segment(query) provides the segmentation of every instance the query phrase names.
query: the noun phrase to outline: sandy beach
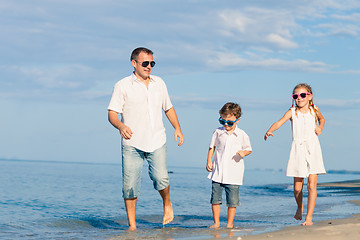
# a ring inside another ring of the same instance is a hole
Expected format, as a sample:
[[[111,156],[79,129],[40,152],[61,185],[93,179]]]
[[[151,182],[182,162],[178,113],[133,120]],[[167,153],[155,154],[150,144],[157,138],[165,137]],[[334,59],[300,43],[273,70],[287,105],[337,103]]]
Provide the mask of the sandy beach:
[[[360,240],[360,214],[356,214],[351,217],[343,219],[339,219],[322,221],[317,222],[315,221],[313,226],[307,226],[305,227],[300,225],[291,227],[285,228],[281,230],[262,234],[258,235],[252,235],[244,236],[238,239],[254,240],[267,239],[286,240],[301,239],[334,240]],[[356,180],[352,181],[348,181],[329,183],[324,183],[318,184],[318,186],[325,187],[333,188],[339,190],[343,192],[360,192],[360,180]],[[354,201],[349,201],[352,203],[360,206],[360,200],[356,200]]]

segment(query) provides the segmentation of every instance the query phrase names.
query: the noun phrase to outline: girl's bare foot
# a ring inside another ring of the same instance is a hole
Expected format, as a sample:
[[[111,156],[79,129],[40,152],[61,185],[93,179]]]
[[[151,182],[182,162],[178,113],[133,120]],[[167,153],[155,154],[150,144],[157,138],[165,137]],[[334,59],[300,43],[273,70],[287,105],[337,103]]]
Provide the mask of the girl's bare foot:
[[[215,223],[212,225],[208,227],[213,229],[214,228],[219,228],[220,226],[220,224],[218,223]]]
[[[294,216],[295,219],[298,220],[302,220],[302,217],[303,207],[301,208],[297,208],[296,214]]]
[[[308,219],[306,218],[304,223],[302,223],[302,226],[309,226],[313,225],[312,219]]]
[[[233,224],[231,224],[229,225],[228,223],[226,228],[231,229],[233,229]]]
[[[129,226],[128,231],[135,231],[136,230],[136,226]]]

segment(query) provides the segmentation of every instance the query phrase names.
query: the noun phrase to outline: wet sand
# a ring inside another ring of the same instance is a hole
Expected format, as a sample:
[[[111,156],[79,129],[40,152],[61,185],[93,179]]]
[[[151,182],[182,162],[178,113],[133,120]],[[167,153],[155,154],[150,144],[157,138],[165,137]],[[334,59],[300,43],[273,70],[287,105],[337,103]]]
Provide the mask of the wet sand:
[[[279,240],[317,239],[316,240],[360,240],[360,214],[356,214],[350,218],[321,221],[317,222],[315,221],[313,226],[301,226],[299,223],[299,226],[288,227],[281,230],[262,234],[258,235],[252,235],[244,236],[236,238],[228,238],[231,239],[254,240],[270,239]],[[345,192],[360,193],[360,180],[355,180],[353,181],[349,181],[329,183],[323,183],[317,185],[319,186],[333,188]],[[360,206],[360,200],[350,201],[352,203]]]

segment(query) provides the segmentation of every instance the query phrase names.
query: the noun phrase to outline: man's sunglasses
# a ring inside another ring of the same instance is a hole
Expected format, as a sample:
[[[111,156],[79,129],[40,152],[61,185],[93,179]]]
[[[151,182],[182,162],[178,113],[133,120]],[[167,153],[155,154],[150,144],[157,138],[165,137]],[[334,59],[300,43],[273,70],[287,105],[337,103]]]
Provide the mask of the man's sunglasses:
[[[153,61],[149,62],[151,61],[147,61],[139,62],[136,60],[135,59],[136,62],[141,64],[143,66],[141,67],[146,67],[150,64],[151,67],[154,67],[155,66],[155,62]]]
[[[230,127],[234,125],[236,121],[237,121],[241,118],[237,118],[235,121],[225,120],[220,117],[219,119],[218,119],[220,124],[223,125],[227,124],[229,127],[230,125]]]
[[[307,92],[306,93],[294,94],[292,96],[293,99],[295,100],[299,98],[299,97],[304,98],[306,98],[307,95],[311,95],[311,93]]]

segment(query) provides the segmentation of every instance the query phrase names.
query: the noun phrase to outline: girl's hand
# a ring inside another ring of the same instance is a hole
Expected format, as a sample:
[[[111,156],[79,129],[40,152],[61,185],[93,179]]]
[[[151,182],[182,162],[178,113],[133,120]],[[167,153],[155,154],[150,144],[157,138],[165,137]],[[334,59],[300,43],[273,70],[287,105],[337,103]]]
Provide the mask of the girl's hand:
[[[206,168],[206,169],[208,172],[212,172],[213,168],[213,166],[212,162],[208,162]]]
[[[322,132],[322,128],[318,126],[315,128],[315,131],[316,135],[320,135]]]
[[[240,150],[236,153],[241,157],[244,158],[246,155],[244,151]]]
[[[267,131],[264,137],[265,142],[267,140],[269,136],[274,136],[272,132],[268,131],[268,133]]]

